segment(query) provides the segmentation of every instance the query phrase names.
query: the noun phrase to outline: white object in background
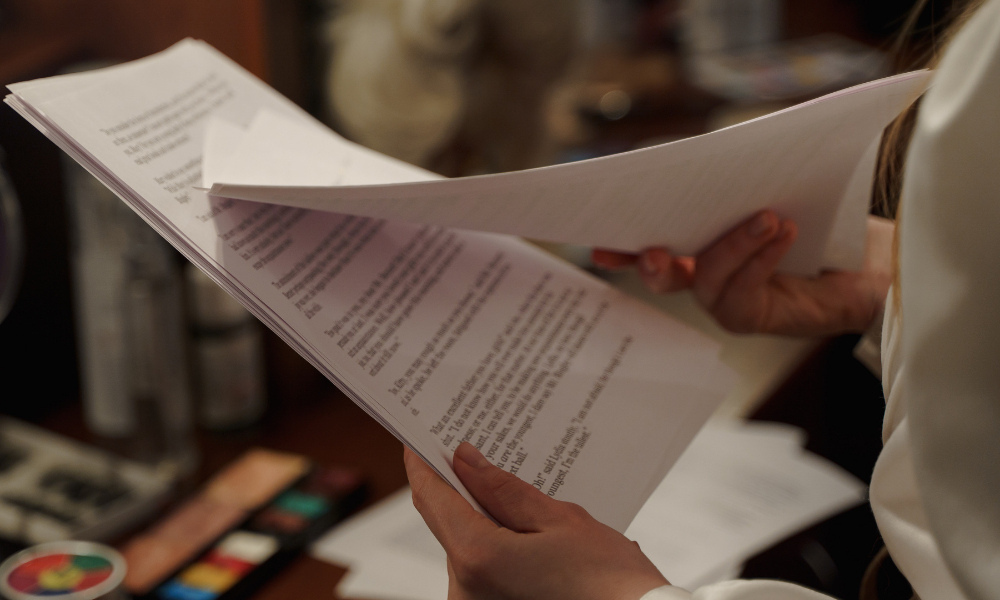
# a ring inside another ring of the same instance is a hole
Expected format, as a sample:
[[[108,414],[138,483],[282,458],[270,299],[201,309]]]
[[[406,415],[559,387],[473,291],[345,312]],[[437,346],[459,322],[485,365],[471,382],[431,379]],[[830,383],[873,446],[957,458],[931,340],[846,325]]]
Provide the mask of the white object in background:
[[[782,0],[683,0],[681,6],[681,41],[684,52],[689,55],[718,52],[769,44],[778,40],[781,33],[783,4]]]
[[[127,345],[124,328],[125,300],[125,255],[128,249],[132,228],[145,226],[116,197],[83,169],[66,159],[64,172],[67,185],[67,202],[70,216],[71,260],[74,290],[74,302],[77,346],[84,414],[88,428],[97,435],[118,438],[130,435],[134,429],[134,417],[129,397],[129,384],[127,360]]]
[[[0,476],[0,538],[24,544],[29,544],[68,539],[107,540],[119,536],[150,515],[164,503],[174,481],[171,473],[135,462],[14,419],[0,418],[0,449],[5,467]]]
[[[75,319],[84,413],[88,428],[97,435],[114,440],[127,456],[152,464],[162,462],[168,468],[182,473],[192,468],[196,459],[192,438],[191,391],[188,374],[180,272],[176,254],[105,186],[74,162],[66,160],[64,164],[71,229]]]
[[[687,64],[694,84],[711,93],[733,101],[746,103],[763,101],[793,100],[883,77],[891,71],[887,56],[873,47],[834,34],[824,34],[808,38],[740,50],[703,54],[690,57]]]
[[[188,364],[187,340],[184,313],[181,270],[178,257],[153,230],[137,221],[132,230],[125,258],[125,280],[120,292],[124,297],[124,322],[128,395],[132,418],[129,432],[131,457],[181,475],[191,472],[196,466],[198,455],[193,436],[194,427],[192,393]]]
[[[265,408],[266,394],[264,378],[263,347],[262,336],[257,320],[240,304],[199,269],[188,263],[185,270],[189,304],[197,411],[201,424],[210,429],[223,430],[239,428],[253,424],[262,416]]]

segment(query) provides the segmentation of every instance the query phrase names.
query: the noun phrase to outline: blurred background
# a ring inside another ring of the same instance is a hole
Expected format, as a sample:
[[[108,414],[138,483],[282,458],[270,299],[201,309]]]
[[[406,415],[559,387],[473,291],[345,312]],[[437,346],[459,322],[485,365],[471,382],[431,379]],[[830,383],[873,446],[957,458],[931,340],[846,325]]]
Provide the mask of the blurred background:
[[[0,0],[0,84],[10,83],[141,58],[188,36],[205,40],[349,139],[450,177],[528,168],[609,154],[705,133],[856,84],[914,67],[932,35],[929,23],[949,9],[946,1],[932,2],[903,51],[896,53],[896,37],[915,0]],[[123,430],[113,398],[171,386],[166,402],[190,406],[163,435],[181,440],[165,451],[181,470],[211,471],[254,442],[316,454],[301,427],[312,427],[321,440],[323,418],[365,422],[359,412],[311,367],[203,280],[118,202],[6,105],[0,113],[2,227],[0,233],[0,413],[42,424],[73,437],[119,449]],[[834,369],[813,355],[798,378],[814,387],[834,381],[816,407],[788,409],[801,393],[785,384],[762,410],[770,418],[814,427],[812,441],[865,481],[878,448],[879,383],[856,364]],[[384,436],[389,449],[366,457],[375,472],[375,496],[385,495],[403,482],[397,447],[378,426],[358,425],[357,439]],[[823,407],[840,404],[846,385],[858,404],[843,417],[831,417]],[[339,446],[329,442],[324,458],[343,462],[353,441]],[[586,267],[585,252],[555,249]],[[836,341],[835,352],[847,357],[854,342]],[[171,372],[155,372],[157,362],[184,366]],[[152,321],[182,335],[145,330]],[[239,365],[218,382],[219,365]],[[147,451],[132,444],[125,452],[141,459]]]
[[[451,177],[532,167],[612,153],[707,132],[837,89],[904,69],[920,55],[920,36],[909,48],[903,65],[890,57],[893,40],[914,0],[369,0],[0,0],[0,84],[143,57],[188,36],[204,39],[350,139]],[[37,418],[58,403],[79,397],[79,381],[70,262],[71,218],[66,208],[71,186],[57,149],[5,106],[0,109],[0,148],[6,149],[5,166],[23,217],[23,243],[24,266],[8,287],[10,316],[0,325],[0,365],[6,374],[45,368],[48,376],[29,382],[35,400],[27,404],[15,394],[0,393],[2,411]],[[305,383],[271,381],[291,386],[291,396]],[[947,2],[930,3],[941,15]]]

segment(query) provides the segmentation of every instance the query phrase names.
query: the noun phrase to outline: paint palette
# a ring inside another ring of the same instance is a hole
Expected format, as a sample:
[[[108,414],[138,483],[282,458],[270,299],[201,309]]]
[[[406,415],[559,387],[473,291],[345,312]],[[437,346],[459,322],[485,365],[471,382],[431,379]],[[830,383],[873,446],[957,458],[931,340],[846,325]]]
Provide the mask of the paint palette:
[[[90,600],[116,598],[125,572],[124,559],[112,549],[102,545],[86,542],[53,542],[32,547],[14,555],[0,566],[0,595],[11,600],[23,600],[41,598],[65,598],[69,600]]]
[[[160,598],[175,600],[213,600],[227,592],[274,556],[280,550],[277,538],[252,532],[240,530],[230,533],[206,554],[158,589],[157,594]]]
[[[316,466],[302,456],[255,448],[213,477],[203,488],[164,519],[126,544],[123,552],[130,567],[123,586],[135,598],[143,600],[233,600],[248,596],[328,528],[358,508],[366,495],[365,485],[359,473],[352,469]]]
[[[316,467],[297,483],[280,493],[248,519],[243,526],[227,534],[199,558],[156,589],[151,596],[157,600],[232,600],[245,597],[271,575],[297,555],[299,551],[335,523],[341,520],[360,505],[364,498],[364,485],[357,473],[348,469]]]

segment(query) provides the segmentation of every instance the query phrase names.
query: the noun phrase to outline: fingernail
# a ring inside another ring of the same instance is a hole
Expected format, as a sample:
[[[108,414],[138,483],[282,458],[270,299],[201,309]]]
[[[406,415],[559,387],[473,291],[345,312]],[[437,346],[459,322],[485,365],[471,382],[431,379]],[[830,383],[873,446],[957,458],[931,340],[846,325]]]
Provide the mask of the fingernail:
[[[471,444],[467,442],[462,442],[457,448],[455,452],[455,458],[474,468],[482,468],[489,465],[487,459]]]
[[[762,213],[752,220],[748,233],[753,237],[760,237],[770,232],[773,228],[773,220],[768,213]]]

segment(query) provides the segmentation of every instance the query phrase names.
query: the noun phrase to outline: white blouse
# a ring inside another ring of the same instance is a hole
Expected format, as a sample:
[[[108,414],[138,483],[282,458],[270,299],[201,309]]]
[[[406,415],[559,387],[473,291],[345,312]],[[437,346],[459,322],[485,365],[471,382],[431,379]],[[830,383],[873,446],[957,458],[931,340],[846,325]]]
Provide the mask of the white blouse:
[[[890,555],[921,600],[1000,599],[1000,0],[988,0],[950,45],[923,100],[907,160],[900,224],[901,310],[889,297],[883,331],[883,384],[887,401],[883,432],[884,447],[876,464],[871,487],[871,506]],[[692,599],[697,600],[802,600],[828,597],[801,587],[781,582],[736,580],[689,591],[668,585],[649,592],[642,600]]]

